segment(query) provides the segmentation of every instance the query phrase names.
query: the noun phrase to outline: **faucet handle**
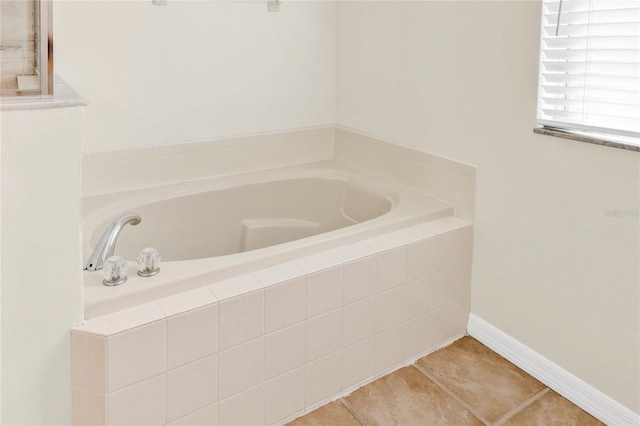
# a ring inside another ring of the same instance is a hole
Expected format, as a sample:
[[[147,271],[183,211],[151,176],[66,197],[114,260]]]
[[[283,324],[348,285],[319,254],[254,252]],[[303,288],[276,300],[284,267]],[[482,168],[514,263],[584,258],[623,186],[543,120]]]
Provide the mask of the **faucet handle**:
[[[161,259],[159,253],[157,249],[151,247],[147,247],[139,252],[137,259],[138,272],[136,273],[140,276],[145,277],[149,277],[158,274],[160,270],[159,265]]]
[[[126,260],[122,256],[114,255],[106,259],[103,266],[103,284],[107,286],[115,286],[123,284],[127,281],[127,277],[128,265]]]

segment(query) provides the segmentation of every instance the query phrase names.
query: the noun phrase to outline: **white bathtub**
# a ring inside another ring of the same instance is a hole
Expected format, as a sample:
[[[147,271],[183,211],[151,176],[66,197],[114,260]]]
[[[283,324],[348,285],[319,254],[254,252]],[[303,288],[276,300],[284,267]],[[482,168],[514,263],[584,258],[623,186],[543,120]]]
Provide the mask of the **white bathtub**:
[[[83,244],[85,261],[105,228],[115,217],[127,212],[137,212],[143,220],[138,226],[126,226],[120,234],[115,252],[126,257],[130,264],[127,284],[116,287],[103,286],[101,271],[93,272],[84,271],[85,297],[85,318],[91,318],[198,287],[223,279],[419,223],[453,214],[452,206],[435,199],[350,170],[341,169],[329,164],[320,163],[313,165],[258,172],[177,184],[169,186],[84,198]],[[162,256],[161,271],[156,277],[142,278],[136,275],[135,259],[138,251],[149,246],[157,248]]]

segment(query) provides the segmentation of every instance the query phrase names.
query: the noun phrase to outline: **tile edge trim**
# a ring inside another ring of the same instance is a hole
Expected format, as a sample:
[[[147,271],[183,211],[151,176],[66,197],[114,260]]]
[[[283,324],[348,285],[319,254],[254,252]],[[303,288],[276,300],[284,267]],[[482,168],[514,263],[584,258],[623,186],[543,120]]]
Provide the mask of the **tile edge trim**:
[[[609,425],[640,425],[640,415],[634,412],[574,375],[476,315],[471,312],[468,323],[468,334],[531,375],[552,389],[601,421]]]

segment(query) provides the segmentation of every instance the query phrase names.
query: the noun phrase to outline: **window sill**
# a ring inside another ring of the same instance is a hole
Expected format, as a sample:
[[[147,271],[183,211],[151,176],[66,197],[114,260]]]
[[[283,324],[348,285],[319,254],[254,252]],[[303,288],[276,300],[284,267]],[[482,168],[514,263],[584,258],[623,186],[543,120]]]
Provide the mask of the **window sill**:
[[[583,142],[591,143],[610,147],[632,151],[640,152],[640,145],[618,141],[609,140],[605,139],[605,134],[600,137],[597,135],[591,135],[584,133],[574,132],[544,127],[541,127],[533,129],[534,133],[557,137]]]

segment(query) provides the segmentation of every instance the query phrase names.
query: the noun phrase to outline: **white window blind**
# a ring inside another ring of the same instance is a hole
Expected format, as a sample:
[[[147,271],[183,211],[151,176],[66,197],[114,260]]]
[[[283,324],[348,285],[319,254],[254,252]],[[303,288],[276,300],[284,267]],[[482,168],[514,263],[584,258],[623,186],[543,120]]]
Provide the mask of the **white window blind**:
[[[602,133],[636,138],[640,137],[640,0],[543,0],[543,7],[538,108],[538,123],[544,126],[568,130]]]

